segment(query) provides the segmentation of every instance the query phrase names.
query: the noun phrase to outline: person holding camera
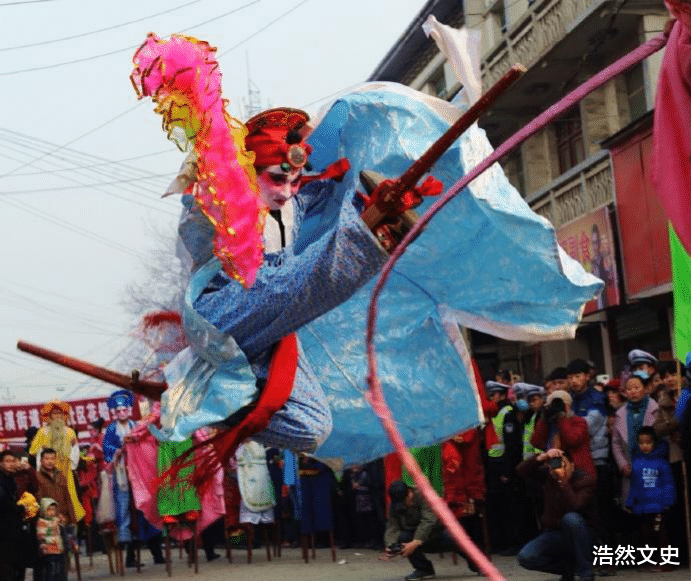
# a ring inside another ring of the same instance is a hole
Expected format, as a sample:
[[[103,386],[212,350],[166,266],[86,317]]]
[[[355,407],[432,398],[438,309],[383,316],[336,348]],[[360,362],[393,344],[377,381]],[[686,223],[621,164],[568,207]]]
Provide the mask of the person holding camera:
[[[585,471],[576,465],[569,451],[552,448],[547,451],[524,461],[517,468],[517,473],[528,482],[544,484],[544,509],[542,517],[544,531],[521,548],[517,556],[519,564],[526,569],[561,574],[561,581],[594,581],[592,556],[594,532],[597,522],[594,500],[596,488],[596,477],[594,473]]]
[[[410,487],[401,481],[393,481],[388,490],[390,505],[384,539],[386,558],[392,558],[397,555],[407,557],[414,570],[408,575],[404,577],[405,581],[416,581],[435,577],[435,570],[432,562],[426,557],[425,553],[435,553],[455,551],[465,557],[459,550],[446,528],[442,525],[417,488]],[[473,562],[467,559],[469,567],[474,573],[479,571]]]
[[[530,441],[533,446],[542,450],[554,448],[569,452],[575,464],[582,470],[591,474],[596,474],[590,450],[588,425],[585,419],[574,415],[571,408],[572,404],[572,396],[567,392],[560,389],[551,393],[546,400],[546,406],[537,421]]]

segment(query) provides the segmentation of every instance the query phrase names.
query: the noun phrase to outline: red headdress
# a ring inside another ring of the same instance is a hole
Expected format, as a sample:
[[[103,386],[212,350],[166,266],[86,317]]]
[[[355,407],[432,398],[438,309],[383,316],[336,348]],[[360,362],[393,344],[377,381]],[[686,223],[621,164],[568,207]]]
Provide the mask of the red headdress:
[[[41,417],[43,421],[47,421],[50,417],[51,414],[54,409],[60,410],[65,416],[69,417],[71,406],[67,403],[62,401],[54,400],[48,402],[42,407],[41,412]]]
[[[311,146],[304,142],[304,130],[309,119],[308,114],[301,110],[289,108],[275,108],[263,112],[253,117],[245,123],[249,133],[244,140],[247,150],[255,152],[256,158],[254,163],[255,167],[265,167],[275,165],[281,165],[285,171],[304,167],[308,162],[308,157],[312,150]]]

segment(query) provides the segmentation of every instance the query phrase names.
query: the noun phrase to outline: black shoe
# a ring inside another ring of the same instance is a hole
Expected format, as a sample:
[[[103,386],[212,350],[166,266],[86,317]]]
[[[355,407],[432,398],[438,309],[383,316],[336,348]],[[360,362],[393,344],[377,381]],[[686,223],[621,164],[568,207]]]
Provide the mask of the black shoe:
[[[430,570],[416,569],[411,573],[404,578],[405,581],[415,581],[434,578],[436,576],[434,570]]]
[[[213,553],[206,556],[206,560],[209,562],[213,561],[219,558],[220,558],[221,555],[217,553]]]

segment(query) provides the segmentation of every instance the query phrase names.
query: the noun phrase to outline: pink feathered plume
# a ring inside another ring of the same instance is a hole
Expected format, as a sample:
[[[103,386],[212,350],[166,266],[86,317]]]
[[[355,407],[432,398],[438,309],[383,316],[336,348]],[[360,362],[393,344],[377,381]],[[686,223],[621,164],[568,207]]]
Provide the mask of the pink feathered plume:
[[[226,102],[221,95],[221,75],[214,54],[216,49],[205,42],[187,36],[175,35],[165,42],[151,32],[132,58],[135,66],[130,79],[140,99],[148,95],[157,105],[155,111],[163,116],[163,126],[169,137],[182,148],[193,141],[198,165],[198,180],[193,189],[194,198],[215,228],[214,253],[220,260],[226,273],[236,279],[246,288],[252,286],[263,260],[263,246],[262,235],[267,210],[257,194],[256,176],[253,164],[255,154],[245,151],[244,140],[247,130],[241,122],[231,117],[225,110]]]

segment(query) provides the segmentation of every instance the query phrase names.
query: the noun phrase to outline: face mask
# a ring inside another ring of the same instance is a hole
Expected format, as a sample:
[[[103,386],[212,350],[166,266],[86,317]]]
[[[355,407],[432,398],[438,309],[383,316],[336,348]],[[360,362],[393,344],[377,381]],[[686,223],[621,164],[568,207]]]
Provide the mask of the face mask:
[[[519,411],[526,411],[529,409],[529,405],[527,401],[526,400],[521,399],[516,401],[516,406]]]
[[[641,381],[646,381],[648,380],[650,376],[646,371],[642,370],[637,370],[632,373],[633,376],[636,376],[643,380]]]

